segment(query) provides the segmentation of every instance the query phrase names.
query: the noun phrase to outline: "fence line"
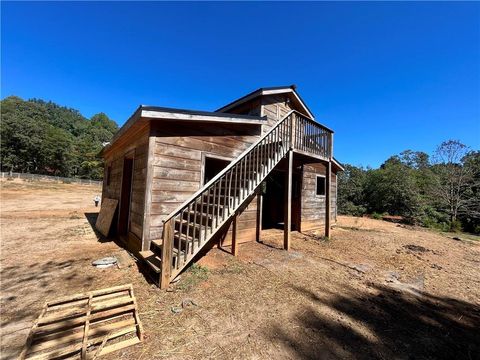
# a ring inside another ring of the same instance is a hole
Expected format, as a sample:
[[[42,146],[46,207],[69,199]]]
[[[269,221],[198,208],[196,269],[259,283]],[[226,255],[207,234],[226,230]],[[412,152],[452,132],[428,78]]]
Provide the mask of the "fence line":
[[[96,185],[101,186],[103,181],[91,180],[89,179],[71,178],[55,176],[52,176],[37,174],[21,173],[11,172],[0,172],[2,179],[6,178],[7,179],[12,179],[37,180],[41,180],[70,183],[68,182],[86,185]]]

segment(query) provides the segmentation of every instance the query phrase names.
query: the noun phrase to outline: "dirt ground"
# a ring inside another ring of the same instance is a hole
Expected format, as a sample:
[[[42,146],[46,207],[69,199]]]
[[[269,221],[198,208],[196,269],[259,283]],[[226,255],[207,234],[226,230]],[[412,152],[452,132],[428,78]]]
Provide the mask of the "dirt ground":
[[[102,357],[106,359],[441,359],[480,359],[480,241],[475,237],[440,233],[367,218],[340,217],[329,242],[314,233],[293,235],[291,252],[282,251],[283,232],[277,230],[264,231],[261,243],[241,244],[238,258],[228,254],[228,249],[214,249],[181,276],[181,280],[167,292],[158,289],[141,274],[134,260],[114,242],[100,239],[92,228],[97,210],[93,205],[93,197],[101,191],[98,187],[83,185],[1,181],[1,359],[11,359],[17,356],[33,323],[45,301],[66,295],[128,283],[133,284],[146,337],[143,343]],[[121,268],[96,269],[91,265],[92,261],[111,254],[120,258]]]

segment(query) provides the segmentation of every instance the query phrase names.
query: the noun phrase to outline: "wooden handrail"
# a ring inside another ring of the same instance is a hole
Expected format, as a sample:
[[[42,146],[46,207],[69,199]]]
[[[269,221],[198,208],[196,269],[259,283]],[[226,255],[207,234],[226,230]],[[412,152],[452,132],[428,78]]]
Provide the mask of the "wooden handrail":
[[[291,110],[273,127],[256,142],[254,143],[241,154],[226,167],[214,177],[209,181],[189,198],[180,205],[162,220],[164,223],[180,212],[184,207],[193,201],[193,199],[197,197],[215,182],[240,161],[241,161],[243,157],[249,153],[260,143],[272,132],[279,126],[281,122],[288,118],[292,114],[296,114],[300,116],[315,125],[324,129],[329,132],[333,133],[333,130],[331,130],[327,127],[318,123],[314,120],[301,113],[296,110]]]

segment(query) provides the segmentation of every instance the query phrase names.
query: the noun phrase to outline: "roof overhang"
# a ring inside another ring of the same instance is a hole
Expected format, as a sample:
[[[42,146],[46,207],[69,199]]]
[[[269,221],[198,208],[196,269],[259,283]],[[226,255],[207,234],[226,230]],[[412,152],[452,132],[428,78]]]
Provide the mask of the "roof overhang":
[[[266,117],[261,117],[244,115],[230,114],[211,112],[161,107],[140,105],[113,137],[110,143],[102,149],[101,153],[115,144],[117,140],[121,137],[128,131],[133,128],[138,128],[143,123],[156,120],[189,122],[227,124],[262,125],[266,123]]]
[[[292,96],[300,106],[302,111],[300,111],[314,120],[314,116],[305,103],[296,91],[295,88],[295,84],[290,86],[275,87],[265,88],[261,88],[252,92],[216,110],[216,112],[227,112],[237,106],[261,96],[275,95],[280,94],[288,94]]]
[[[243,115],[219,113],[215,112],[209,112],[192,110],[176,109],[160,107],[146,106],[141,106],[141,117],[145,118],[154,119],[174,120],[185,121],[193,121],[223,123],[257,124],[265,124],[266,118],[262,117]]]
[[[337,160],[334,158],[332,158],[332,164],[337,170],[338,171],[343,171],[345,170],[343,165]]]

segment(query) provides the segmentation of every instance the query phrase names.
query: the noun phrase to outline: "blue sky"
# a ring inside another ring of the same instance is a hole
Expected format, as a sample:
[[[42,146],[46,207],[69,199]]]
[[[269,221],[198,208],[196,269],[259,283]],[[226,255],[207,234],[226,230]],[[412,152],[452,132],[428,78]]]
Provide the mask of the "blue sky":
[[[15,95],[25,98],[40,98],[78,109],[86,117],[103,111],[122,125],[139,104],[207,110],[213,110],[259,87],[294,84],[319,121],[335,130],[335,155],[341,162],[377,167],[390,155],[409,149],[432,152],[442,140],[458,139],[476,149],[480,149],[480,3],[366,3],[311,3],[218,3],[108,2],[52,3],[2,2],[1,27],[1,97]]]

